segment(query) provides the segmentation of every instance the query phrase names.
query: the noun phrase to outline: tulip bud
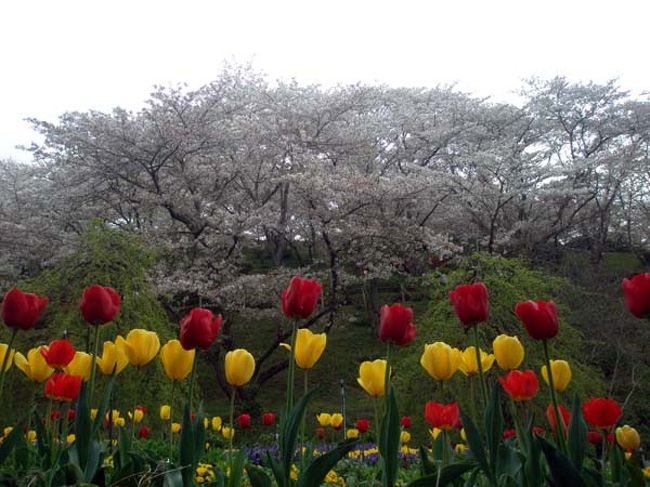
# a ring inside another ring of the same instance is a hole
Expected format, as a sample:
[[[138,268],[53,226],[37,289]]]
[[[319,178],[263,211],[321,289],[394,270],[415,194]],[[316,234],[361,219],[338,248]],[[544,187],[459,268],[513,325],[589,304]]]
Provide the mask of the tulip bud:
[[[238,349],[227,352],[225,359],[225,373],[227,382],[234,387],[240,387],[248,383],[251,379],[255,370],[255,361],[253,356],[246,349]]]
[[[365,361],[360,364],[358,382],[365,391],[371,396],[376,397],[384,395],[386,366],[386,360],[380,359],[372,361]]]
[[[235,436],[235,430],[227,426],[223,426],[221,430],[222,435],[224,438],[228,440]]]
[[[502,334],[494,338],[493,345],[494,356],[499,367],[505,370],[517,369],[524,359],[524,349],[518,338],[519,337]]]
[[[275,414],[271,412],[268,412],[263,414],[262,419],[262,424],[265,426],[273,426],[275,423],[276,419]]]
[[[348,429],[346,432],[346,438],[351,439],[357,439],[359,436],[359,431],[360,430],[352,428],[354,429]]]
[[[400,425],[405,429],[406,429],[410,428],[412,423],[411,420],[410,416],[403,416],[400,421]]]
[[[624,426],[616,428],[615,434],[617,443],[625,450],[629,451],[640,448],[640,436],[636,429],[625,424]]]
[[[288,287],[282,292],[281,299],[281,305],[283,314],[288,318],[308,318],[314,311],[317,305],[322,289],[321,285],[317,281],[300,277],[295,275],[290,281]]]
[[[358,419],[356,423],[356,429],[361,433],[366,433],[369,429],[369,421],[366,419]]]
[[[572,374],[570,366],[568,362],[564,360],[550,360],[553,379],[553,383],[555,390],[562,392],[566,389],[572,378]],[[541,369],[541,374],[545,382],[549,385],[549,380],[547,367],[545,364]]]
[[[138,437],[142,439],[146,439],[149,438],[150,434],[150,429],[146,426],[144,425],[140,427],[140,428],[138,431]]]
[[[42,298],[36,294],[25,293],[16,288],[12,288],[4,295],[1,315],[2,319],[7,326],[11,328],[26,330],[33,328],[36,324],[48,302],[48,298]]]
[[[160,410],[160,419],[163,421],[169,421],[171,416],[171,407],[168,405],[161,405]]]
[[[193,350],[198,347],[206,351],[213,344],[219,331],[222,321],[222,316],[219,314],[215,319],[212,311],[202,308],[194,308],[180,321],[180,342],[185,350]]]
[[[211,427],[213,431],[217,431],[221,430],[222,426],[222,421],[221,417],[217,416],[213,416],[211,420]]]
[[[622,286],[626,306],[633,315],[638,318],[650,317],[650,273],[642,273],[636,275],[629,279],[623,279]]]
[[[556,305],[551,301],[544,301],[540,300],[536,301],[529,300],[524,302],[517,303],[515,307],[515,313],[519,319],[523,322],[525,328],[530,337],[536,340],[546,340],[556,336],[559,329],[559,325]]]
[[[120,310],[121,299],[116,290],[110,287],[104,287],[96,284],[84,289],[82,295],[79,307],[84,320],[88,323],[95,326],[102,325],[114,320]]]
[[[181,428],[181,424],[176,422],[173,422],[171,425],[171,432],[175,434],[180,432]]]
[[[245,413],[238,416],[237,421],[239,428],[243,430],[249,428],[251,425],[251,417],[249,414]]]
[[[449,297],[457,316],[466,328],[478,323],[487,321],[489,309],[488,298],[488,290],[484,283],[476,282],[478,283],[461,285],[449,292]]]
[[[406,431],[402,431],[400,435],[400,439],[402,444],[406,444],[410,442],[411,438],[411,437],[410,433]]]
[[[461,360],[461,353],[458,349],[454,348],[443,342],[436,342],[432,344],[425,344],[423,353],[420,359],[420,364],[429,374],[432,378],[438,381],[446,381],[452,378],[460,366]]]

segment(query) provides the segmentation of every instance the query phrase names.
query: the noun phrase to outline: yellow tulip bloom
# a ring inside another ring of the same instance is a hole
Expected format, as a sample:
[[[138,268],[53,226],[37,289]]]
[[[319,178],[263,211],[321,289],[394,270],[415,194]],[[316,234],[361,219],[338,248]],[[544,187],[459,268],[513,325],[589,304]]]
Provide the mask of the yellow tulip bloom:
[[[204,429],[208,429],[210,423],[208,418],[206,418],[208,417],[204,418],[203,423]]]
[[[66,436],[66,440],[68,444],[73,444],[76,439],[76,438],[75,434],[69,434]]]
[[[36,382],[43,382],[48,379],[50,375],[54,372],[54,368],[49,366],[40,352],[41,346],[30,349],[27,353],[27,358],[19,352],[15,352],[14,361],[15,365],[26,375],[29,380]]]
[[[497,364],[504,370],[510,370],[518,368],[523,361],[525,353],[523,346],[519,340],[518,337],[501,334],[494,339],[493,344],[493,350]]]
[[[179,433],[181,429],[181,424],[176,422],[173,422],[170,428],[172,433]]]
[[[171,417],[171,406],[167,405],[161,405],[160,410],[160,419],[163,421],[169,421]]]
[[[474,346],[468,346],[461,354],[461,360],[459,368],[466,376],[475,375],[479,373],[476,357],[476,350]],[[481,362],[483,373],[487,372],[493,365],[495,358],[493,354],[488,354],[484,351],[480,349]]]
[[[151,362],[158,353],[160,346],[159,336],[154,332],[142,329],[132,329],[127,335],[126,339],[118,335],[115,341],[116,345],[123,348],[127,354],[130,363],[134,366],[143,366]]]
[[[172,380],[184,380],[191,372],[194,364],[195,354],[195,349],[189,350],[185,350],[182,346],[179,340],[174,339],[169,341],[160,348],[160,359],[163,365],[164,371],[168,378]]]
[[[343,422],[343,418],[342,414],[338,413],[336,413],[331,415],[330,424],[333,428],[337,428],[340,427]]]
[[[26,433],[25,437],[27,441],[27,442],[31,443],[37,440],[37,434],[35,430],[30,430]]]
[[[458,443],[455,447],[455,452],[460,455],[464,454],[465,451],[467,447],[463,444],[462,443]]]
[[[233,438],[235,434],[235,432],[234,428],[231,428],[227,426],[223,426],[221,430],[222,435],[224,438],[229,440],[232,436]]]
[[[433,379],[440,381],[450,380],[459,368],[461,361],[461,353],[459,349],[454,348],[443,342],[436,342],[431,344],[425,344],[423,353],[420,360],[420,363]]]
[[[221,430],[222,426],[222,418],[218,416],[214,416],[211,420],[211,427],[213,431],[217,431]]]
[[[103,351],[102,355],[97,357],[97,363],[102,374],[107,375],[111,375],[115,369],[115,375],[118,375],[129,363],[129,358],[126,350],[124,346],[119,346],[115,343],[111,341],[105,341],[103,344]]]
[[[81,377],[83,381],[88,381],[90,377],[93,364],[93,356],[85,352],[77,351],[74,356],[71,362],[63,369],[65,373]]]
[[[435,440],[436,440],[442,431],[443,430],[438,428],[434,428],[430,430],[429,431],[430,435],[434,441]]]
[[[349,428],[346,432],[346,438],[351,439],[357,439],[359,436],[359,430],[354,428],[350,429]]]
[[[380,359],[372,361],[365,361],[360,364],[358,382],[365,391],[371,396],[376,397],[384,395],[386,366],[386,360]]]
[[[568,387],[572,377],[572,372],[569,363],[564,360],[550,360],[553,380],[555,390],[562,392]],[[547,367],[545,364],[541,369],[541,374],[545,382],[549,384]]]
[[[321,427],[326,427],[330,425],[331,419],[331,415],[328,413],[321,413],[316,416],[316,418],[318,422]]]
[[[407,431],[402,431],[400,435],[400,439],[402,444],[406,444],[410,442],[411,438],[411,434]]]
[[[249,382],[253,375],[255,370],[255,361],[253,356],[246,349],[237,349],[227,352],[225,359],[225,373],[227,382],[232,386],[237,387],[243,386]]]
[[[138,424],[143,420],[144,416],[144,412],[143,410],[138,408],[134,410],[134,412],[129,411],[128,414],[129,419],[135,423]]]
[[[325,333],[315,334],[308,329],[303,328],[298,330],[296,336],[296,346],[295,357],[296,365],[303,369],[311,369],[320,358],[326,346],[327,340],[327,336]]]
[[[125,420],[126,419],[122,417],[118,417],[115,421],[115,425],[117,426],[124,427],[126,423]]]
[[[624,426],[616,428],[616,439],[618,444],[625,450],[632,450],[640,448],[640,436],[636,429],[628,425],[624,425]]]
[[[5,357],[7,353],[8,347],[8,345],[4,343],[0,343],[0,369],[4,361]],[[11,349],[10,353],[5,366],[5,371],[9,369],[13,363],[14,359],[15,349]]]

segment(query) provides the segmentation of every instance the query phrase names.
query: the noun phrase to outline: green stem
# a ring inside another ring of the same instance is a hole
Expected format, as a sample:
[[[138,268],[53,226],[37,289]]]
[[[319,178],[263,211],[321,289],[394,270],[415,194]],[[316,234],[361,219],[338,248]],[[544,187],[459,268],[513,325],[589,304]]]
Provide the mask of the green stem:
[[[176,385],[176,380],[173,380],[172,383],[170,402],[169,429],[168,428],[169,440],[169,455],[170,463],[173,455],[173,436],[171,432],[171,426],[173,423],[173,415],[174,405],[173,407]]]
[[[301,471],[303,471],[304,463],[304,456],[303,451],[305,440],[306,416],[307,412],[305,411],[302,418],[300,432],[300,449]],[[308,369],[304,369],[303,394],[307,395],[308,387]]]
[[[100,326],[96,325],[95,327],[94,342],[94,352],[92,356],[91,367],[91,373],[89,381],[89,402],[92,407],[93,402],[94,392],[94,386],[96,370],[96,361],[98,354],[99,341],[100,331]]]
[[[373,396],[374,415],[375,419],[374,424],[376,435],[375,443],[379,444],[380,430],[379,412],[378,407],[378,400],[377,396]]]
[[[484,408],[487,404],[487,393],[485,381],[480,353],[478,326],[479,325],[474,325],[473,327],[474,342],[477,364],[477,365],[479,371],[481,394]]]
[[[287,385],[287,393],[286,414],[288,415],[291,411],[293,407],[294,380],[295,370],[295,351],[298,323],[297,319],[292,322],[291,349],[289,363],[289,367]]]
[[[193,362],[190,380],[189,399],[188,398],[190,417],[193,411],[193,399],[194,389],[196,377],[196,364],[198,360],[198,349],[195,353],[195,357]]]
[[[604,472],[607,458],[607,451],[608,447],[607,440],[607,432],[606,430],[602,430],[601,437],[601,466],[602,472]]]
[[[564,420],[559,410],[556,392],[554,386],[554,382],[549,353],[548,348],[547,340],[543,340],[543,346],[546,363],[548,382],[555,416],[557,425],[558,442],[563,453],[566,453],[565,430]]]
[[[474,375],[470,375],[468,378],[469,382],[470,396],[470,410],[474,423],[478,425],[479,424],[478,419],[478,415],[476,405],[475,383],[474,379],[475,379]]]
[[[235,392],[234,386],[232,389],[230,405],[230,426],[229,449],[229,456],[230,474],[228,480],[228,485],[231,485],[231,481],[234,477],[234,473],[233,468],[234,468],[233,455],[233,448],[234,426],[234,414]]]
[[[443,467],[447,465],[448,461],[448,451],[449,447],[447,431],[448,430],[444,429],[442,431],[443,439],[442,458],[442,462],[441,466]]]
[[[386,364],[384,382],[385,406],[384,410],[384,414],[386,414],[388,410],[389,401],[390,385],[390,375],[391,353],[391,343],[389,342],[387,343],[386,360]]]
[[[13,328],[9,343],[4,357],[2,362],[2,366],[0,369],[0,397],[2,397],[2,393],[4,385],[5,375],[5,370],[10,357],[12,348],[19,328]]]

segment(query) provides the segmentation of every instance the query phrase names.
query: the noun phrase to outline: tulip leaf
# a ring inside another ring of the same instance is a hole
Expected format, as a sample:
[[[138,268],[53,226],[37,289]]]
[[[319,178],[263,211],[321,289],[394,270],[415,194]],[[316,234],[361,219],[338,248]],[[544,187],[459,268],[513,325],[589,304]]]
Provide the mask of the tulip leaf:
[[[586,487],[586,484],[579,472],[574,466],[572,462],[550,443],[542,437],[536,437],[546,458],[552,476],[555,484],[559,486]]]
[[[310,463],[303,473],[302,471],[295,487],[319,487],[328,473],[338,462],[342,458],[357,444],[357,439],[349,439],[340,443],[332,450],[320,456]]]
[[[489,404],[485,411],[484,418],[487,441],[489,460],[489,465],[494,469],[496,465],[497,456],[499,451],[499,446],[502,440],[504,419],[499,399],[499,387],[493,386]]]
[[[201,400],[196,417],[193,422],[192,429],[194,440],[194,446],[193,451],[194,455],[192,459],[192,470],[194,471],[204,450],[205,438],[205,428],[203,423],[205,415],[204,410],[203,403]]]
[[[493,472],[487,460],[484,447],[480,433],[469,416],[461,409],[460,413],[468,444],[472,454],[485,474],[493,485],[497,483]]]
[[[378,448],[382,459],[382,466],[384,482],[384,486],[391,487],[395,484],[399,463],[400,435],[401,431],[398,407],[394,391],[394,388],[390,388],[388,397],[387,408],[381,423],[380,435]]]
[[[109,379],[104,389],[101,401],[98,407],[97,414],[93,422],[92,427],[92,435],[94,436],[99,430],[101,426],[104,419],[106,413],[109,407],[110,399],[114,387],[115,375],[113,374]],[[90,414],[89,410],[85,409],[85,414]],[[108,419],[112,421],[112,417]],[[80,412],[77,410],[77,414]]]
[[[576,392],[573,402],[570,422],[568,432],[568,454],[576,469],[581,470],[587,446],[587,435],[588,433],[587,426],[582,413],[581,403],[578,395]]]
[[[25,417],[22,418],[11,431],[0,445],[0,464],[1,466],[13,450],[20,442],[23,437],[23,429],[22,425],[24,424],[26,419],[33,411],[30,410]]]
[[[195,445],[193,431],[193,424],[191,417],[189,403],[185,403],[180,439],[179,458],[182,469],[182,476],[185,485],[192,485],[193,481],[194,473],[192,466],[194,462],[195,453],[194,450]]]
[[[230,487],[238,487],[241,483],[244,466],[246,459],[246,453],[243,449],[238,451],[234,453],[232,464],[232,469],[229,476],[227,485]],[[191,471],[194,472],[194,466]]]
[[[245,469],[246,471],[252,487],[272,487],[272,481],[270,477],[261,469],[252,465],[246,465]]]
[[[270,454],[267,450],[266,457],[268,466],[272,471],[276,479],[277,484],[282,487],[286,484],[285,474],[281,463],[270,455]]]
[[[303,396],[286,416],[283,415],[280,427],[280,451],[283,470],[285,481],[281,485],[288,483],[288,479],[291,469],[291,465],[295,452],[297,438],[301,422],[307,405],[310,400],[317,390],[317,387],[309,391]]]
[[[406,487],[428,487],[433,486],[444,487],[454,482],[467,472],[478,466],[473,462],[459,462],[444,467],[439,471],[434,466],[434,470],[431,474],[424,476],[409,483]]]
[[[83,474],[83,477],[86,482],[91,482],[95,476],[99,467],[101,447],[97,441],[91,440],[89,446],[87,460]]]
[[[437,468],[430,457],[428,451],[422,444],[419,448],[419,453],[421,464],[422,475],[425,476],[433,474],[437,472]]]
[[[92,427],[91,423],[89,405],[87,396],[88,394],[88,383],[82,382],[76,405],[76,411],[74,427],[75,437],[75,442],[72,447],[75,453],[75,459],[83,472],[85,469],[90,448],[91,433]]]

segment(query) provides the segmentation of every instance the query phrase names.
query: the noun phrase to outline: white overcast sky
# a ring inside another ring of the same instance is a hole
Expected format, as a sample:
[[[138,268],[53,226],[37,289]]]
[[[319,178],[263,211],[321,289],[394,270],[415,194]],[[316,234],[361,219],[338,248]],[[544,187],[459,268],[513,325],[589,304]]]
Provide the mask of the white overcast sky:
[[[0,158],[31,159],[13,146],[38,139],[23,120],[26,116],[53,121],[64,111],[93,109],[108,110],[115,106],[138,109],[155,84],[168,85],[185,82],[194,88],[216,77],[224,61],[249,62],[272,79],[296,77],[299,81],[326,85],[357,82],[413,86],[433,86],[455,82],[460,89],[499,100],[510,100],[524,77],[564,75],[574,80],[601,82],[618,76],[620,85],[638,94],[650,89],[649,36],[650,2],[645,0],[591,1],[564,0],[400,1],[325,0],[321,1],[143,1],[0,0]]]

